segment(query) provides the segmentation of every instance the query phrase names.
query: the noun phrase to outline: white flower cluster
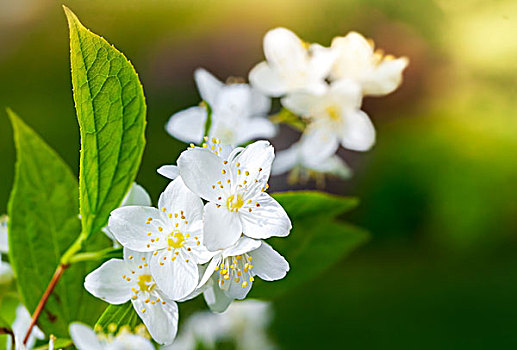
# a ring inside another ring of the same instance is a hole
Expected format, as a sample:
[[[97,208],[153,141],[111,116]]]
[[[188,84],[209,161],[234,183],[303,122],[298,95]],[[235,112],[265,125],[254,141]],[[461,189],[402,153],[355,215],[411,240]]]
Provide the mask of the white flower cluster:
[[[373,42],[354,32],[333,39],[330,47],[306,43],[288,29],[276,28],[266,34],[264,40],[264,53],[267,60],[255,66],[249,74],[250,85],[242,83],[225,85],[201,68],[195,72],[195,78],[201,97],[205,103],[197,107],[192,107],[173,115],[167,125],[167,131],[173,136],[183,141],[199,143],[204,135],[207,116],[211,110],[211,125],[208,131],[210,137],[220,138],[223,143],[237,145],[259,138],[272,138],[277,128],[266,118],[271,106],[270,97],[280,97],[283,107],[301,118],[306,126],[301,139],[288,149],[279,153],[272,170],[273,175],[284,173],[293,169],[321,173],[327,173],[346,178],[351,173],[344,161],[335,154],[340,145],[348,150],[367,151],[375,144],[375,130],[367,114],[361,110],[363,96],[382,96],[392,92],[401,84],[403,71],[409,63],[406,57],[397,58],[383,54],[382,50],[375,50]]]
[[[232,342],[237,350],[272,350],[277,348],[273,342],[268,336],[267,329],[272,320],[272,305],[267,302],[250,299],[243,301],[234,303],[223,313],[216,314],[203,311],[192,314],[186,321],[184,326],[173,344],[162,348],[162,350],[186,350],[197,349],[201,346],[204,349],[217,349],[218,343],[223,342]]]
[[[123,206],[112,212],[106,232],[113,236],[124,248],[124,259],[111,259],[86,277],[85,288],[95,296],[113,304],[121,304],[130,300],[154,340],[161,344],[171,344],[176,336],[178,320],[178,302],[186,301],[202,293],[209,307],[216,312],[224,312],[234,299],[244,299],[252,287],[255,276],[267,281],[282,279],[289,270],[289,265],[285,259],[263,240],[273,236],[283,237],[289,234],[292,224],[284,209],[266,191],[274,155],[273,147],[266,141],[257,141],[242,149],[221,144],[220,139],[207,139],[201,147],[192,146],[181,154],[177,162],[178,166],[168,166],[165,173],[174,178],[161,195],[156,208],[147,205],[148,197],[141,187],[133,187]]]
[[[348,170],[344,162],[334,154],[340,145],[347,149],[358,151],[368,151],[375,142],[375,130],[367,114],[361,110],[363,95],[381,96],[393,92],[402,82],[402,73],[408,63],[407,57],[395,58],[390,55],[383,55],[382,51],[374,49],[374,44],[356,32],[351,32],[344,37],[336,37],[329,48],[304,42],[292,32],[284,28],[277,28],[268,32],[264,39],[264,50],[266,61],[260,63],[251,70],[249,78],[252,85],[267,96],[280,97],[282,105],[290,111],[300,116],[306,121],[307,125],[300,140],[287,150],[280,152],[272,174],[281,174],[295,167],[299,167],[325,173],[332,173],[344,177],[348,176]]]

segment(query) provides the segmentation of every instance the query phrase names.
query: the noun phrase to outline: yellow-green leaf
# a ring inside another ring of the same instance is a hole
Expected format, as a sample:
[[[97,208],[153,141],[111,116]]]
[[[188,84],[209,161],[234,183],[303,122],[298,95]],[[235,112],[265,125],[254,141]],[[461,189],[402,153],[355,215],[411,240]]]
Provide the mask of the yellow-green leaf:
[[[128,191],[137,174],[145,144],[146,108],[143,89],[132,65],[122,54],[104,39],[85,28],[72,11],[64,7],[70,31],[71,66],[75,105],[80,128],[81,142],[80,173],[79,181],[80,195],[80,209],[83,233],[88,236],[105,226],[111,211],[119,206],[123,198]]]

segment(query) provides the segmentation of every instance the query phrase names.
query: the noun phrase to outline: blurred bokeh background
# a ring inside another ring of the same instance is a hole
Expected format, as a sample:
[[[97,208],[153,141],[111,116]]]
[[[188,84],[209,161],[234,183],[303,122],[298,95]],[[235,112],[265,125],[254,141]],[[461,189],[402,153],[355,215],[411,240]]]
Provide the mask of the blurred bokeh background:
[[[378,143],[369,153],[341,152],[356,173],[351,181],[328,180],[326,191],[361,197],[361,206],[344,218],[371,231],[371,241],[314,281],[275,301],[276,317],[270,332],[279,346],[286,349],[329,348],[479,349],[517,347],[517,62],[517,2],[513,0],[391,0],[264,0],[260,1],[242,0],[114,0],[108,1],[0,0],[0,108],[11,107],[55,149],[77,173],[78,166],[79,136],[72,99],[69,64],[68,32],[61,4],[71,7],[90,30],[101,34],[130,58],[140,75],[146,93],[148,108],[147,146],[138,180],[156,199],[168,181],[154,172],[160,165],[173,162],[185,146],[165,133],[164,126],[171,114],[200,101],[191,75],[196,67],[205,67],[223,80],[230,76],[246,76],[250,68],[262,59],[262,37],[269,28],[287,26],[305,39],[328,45],[332,37],[356,30],[371,38],[389,53],[408,56],[411,62],[400,90],[384,98],[366,98],[363,105],[378,129]],[[3,110],[0,115],[0,213],[5,213],[12,180],[15,155],[10,125]],[[293,133],[287,130],[273,142],[281,150]],[[272,190],[286,190],[286,182],[281,178],[272,180]]]

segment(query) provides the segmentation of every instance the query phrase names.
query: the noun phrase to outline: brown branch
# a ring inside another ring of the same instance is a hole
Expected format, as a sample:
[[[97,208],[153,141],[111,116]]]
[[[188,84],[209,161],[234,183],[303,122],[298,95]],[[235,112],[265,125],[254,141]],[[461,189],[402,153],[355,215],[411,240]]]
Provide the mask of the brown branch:
[[[44,308],[50,296],[62,275],[63,273],[70,265],[60,264],[57,268],[52,278],[38,304],[34,313],[32,317],[31,322],[24,339],[22,344],[26,345],[27,343],[33,328],[36,324],[40,315]]]
[[[15,336],[12,330],[8,328],[4,327],[0,327],[0,335],[3,334],[9,335],[11,339],[11,344],[13,350],[15,347]]]

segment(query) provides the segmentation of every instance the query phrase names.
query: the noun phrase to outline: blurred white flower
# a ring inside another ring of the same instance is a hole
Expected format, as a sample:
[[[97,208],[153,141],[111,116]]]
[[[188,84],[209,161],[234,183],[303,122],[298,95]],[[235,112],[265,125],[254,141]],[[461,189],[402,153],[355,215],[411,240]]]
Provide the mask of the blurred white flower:
[[[74,322],[69,326],[69,331],[75,346],[79,350],[153,350],[155,349],[152,343],[147,339],[141,336],[122,330],[115,336],[109,335],[110,336],[97,335],[92,328],[80,323]]]
[[[258,141],[244,148],[233,149],[219,146],[217,139],[212,145],[204,144],[205,148],[194,147],[183,152],[178,159],[178,166],[181,177],[189,189],[207,201],[204,211],[204,241],[207,248],[212,251],[227,248],[235,244],[242,233],[250,238],[265,239],[274,236],[287,236],[291,228],[291,222],[285,211],[280,204],[265,192],[274,156],[273,147],[266,141]]]
[[[320,93],[325,89],[326,84],[325,80],[329,74],[336,55],[333,51],[316,44],[308,44],[303,41],[291,31],[285,28],[276,28],[268,32],[264,38],[264,52],[266,60],[256,65],[249,74],[249,79],[252,86],[269,96],[278,97],[290,93],[301,91]]]
[[[215,314],[208,312],[198,312],[189,317],[182,330],[173,344],[162,349],[165,350],[195,350],[199,344],[208,349],[216,349],[217,342],[226,341],[233,342],[237,350],[271,350],[277,348],[267,335],[267,329],[272,320],[272,308],[270,303],[256,300],[247,300],[245,301],[233,303],[225,313]]]
[[[51,335],[50,336],[48,347],[48,350],[54,350],[55,348],[55,338],[56,340],[55,336]]]
[[[159,198],[158,208],[142,206],[129,206],[118,208],[112,212],[109,221],[109,228],[116,238],[124,247],[141,252],[153,252],[150,263],[150,270],[159,288],[170,298],[176,300],[186,297],[196,288],[199,279],[198,264],[206,263],[214,254],[209,253],[203,244],[203,204],[200,198],[189,190],[184,184],[182,178],[178,177],[169,184]]]
[[[134,308],[155,341],[161,344],[170,344],[175,339],[178,323],[178,308],[176,302],[169,298],[160,289],[153,277],[150,270],[151,253],[141,253],[124,248],[124,259],[112,259],[106,262],[86,277],[84,287],[93,295],[111,304],[122,304],[131,300]],[[170,276],[172,280],[176,276]]]
[[[375,130],[367,114],[360,110],[362,98],[360,87],[349,80],[341,80],[330,85],[323,94],[319,95],[304,93],[296,93],[283,98],[282,102],[285,107],[308,120],[308,124],[303,136],[304,146],[300,148],[302,152],[309,152],[304,155],[306,159],[312,158],[314,162],[328,158],[335,153],[340,144],[345,148],[358,151],[365,151],[370,149],[375,142]]]
[[[271,106],[271,100],[245,83],[225,85],[204,69],[197,69],[195,73],[195,80],[202,99],[208,104],[211,111],[211,125],[208,136],[218,138],[225,144],[239,145],[258,138],[272,138],[276,132],[276,126],[266,118]],[[172,116],[166,126],[167,131],[174,137],[185,142],[200,143],[204,135],[207,118],[207,106],[197,106],[178,112]]]
[[[130,189],[124,198],[120,206],[120,207],[131,206],[151,206],[151,199],[149,195],[145,189],[140,185],[136,183],[133,183]],[[105,226],[102,230],[109,238],[113,240],[113,244],[114,248],[120,248],[120,243],[116,239],[112,232],[110,230],[108,226]]]
[[[330,76],[332,80],[351,79],[360,85],[364,95],[382,96],[391,93],[401,84],[403,71],[407,66],[409,61],[406,57],[396,58],[391,55],[383,55],[381,50],[374,50],[374,46],[373,42],[366,39],[360,34],[356,32],[350,32],[344,37],[337,37],[332,40],[331,49],[335,53],[336,57]]]
[[[16,316],[14,321],[12,325],[12,329],[15,338],[16,350],[31,349],[33,348],[35,344],[37,339],[44,339],[44,335],[42,331],[36,326],[33,328],[31,333],[25,346],[23,344],[24,339],[31,322],[31,316],[27,310],[24,306],[20,304],[16,310]],[[12,350],[12,341],[9,337],[7,340],[7,350]]]
[[[272,170],[272,175],[280,175],[292,171],[289,180],[293,183],[304,182],[308,180],[312,177],[318,178],[319,175],[332,175],[344,179],[349,179],[352,173],[351,170],[343,160],[338,155],[333,154],[324,159],[320,159],[312,156],[311,154],[314,150],[309,143],[305,143],[302,136],[302,139],[289,147],[290,148],[278,152],[273,163]]]
[[[7,254],[8,252],[8,230],[7,226],[8,222],[8,217],[4,215],[5,216],[0,216],[0,284],[6,283],[11,281],[14,275],[11,266],[6,262],[2,260],[2,253]]]
[[[289,270],[289,265],[285,258],[275,251],[271,246],[264,242],[259,240],[254,240],[247,237],[243,236],[233,246],[220,251],[212,259],[206,268],[205,272],[198,286],[204,291],[205,300],[212,311],[219,312],[224,312],[234,299],[243,300],[250,290],[254,280],[255,275],[266,281],[272,281],[284,278]]]

